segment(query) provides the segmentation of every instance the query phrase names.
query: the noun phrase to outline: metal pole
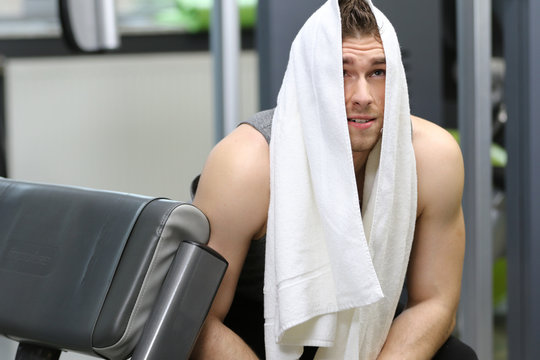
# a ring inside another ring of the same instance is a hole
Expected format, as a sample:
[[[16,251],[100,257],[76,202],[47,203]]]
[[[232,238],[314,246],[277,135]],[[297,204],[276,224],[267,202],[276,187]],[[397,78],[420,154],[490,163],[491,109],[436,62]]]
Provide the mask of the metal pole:
[[[288,0],[259,0],[257,10],[257,32],[256,37],[259,65],[259,106],[262,111],[275,107],[278,94],[288,62],[290,49],[294,38],[302,26],[312,13],[323,4],[325,0],[294,1]]]
[[[211,31],[211,48],[214,60],[214,71],[215,137],[216,143],[220,140],[235,128],[236,123],[238,122],[239,106],[239,75],[240,31],[238,8],[236,0],[214,0]]]
[[[540,27],[538,20],[540,13],[540,3],[536,0],[504,0],[504,49],[507,71],[505,81],[505,101],[508,113],[505,138],[508,152],[508,165],[506,171],[506,181],[508,224],[507,233],[508,285],[508,306],[507,323],[509,350],[509,360],[531,360],[540,358],[540,348],[537,343],[540,332],[540,262],[538,258],[540,254],[540,162],[540,123],[538,119],[540,111]]]
[[[102,49],[117,49],[120,45],[120,37],[117,24],[115,2],[110,0],[98,0],[96,3],[96,18],[98,36],[98,40]]]
[[[0,177],[7,177],[7,167],[6,136],[6,117],[5,94],[5,86],[4,73],[5,65],[4,58],[0,56]]]
[[[490,157],[491,133],[491,75],[490,71],[491,57],[491,0],[457,0],[458,63],[458,122],[465,165],[465,183],[463,204],[466,224],[467,238],[466,252],[458,326],[460,337],[475,349],[480,359],[492,359],[493,350],[492,289],[492,224],[491,220],[492,176]]]
[[[120,46],[120,40],[117,25],[114,0],[98,0],[90,1],[68,0],[59,0],[59,5],[60,15],[63,31],[63,36],[67,39],[70,46],[78,50],[86,52],[93,52],[105,50],[114,50]]]

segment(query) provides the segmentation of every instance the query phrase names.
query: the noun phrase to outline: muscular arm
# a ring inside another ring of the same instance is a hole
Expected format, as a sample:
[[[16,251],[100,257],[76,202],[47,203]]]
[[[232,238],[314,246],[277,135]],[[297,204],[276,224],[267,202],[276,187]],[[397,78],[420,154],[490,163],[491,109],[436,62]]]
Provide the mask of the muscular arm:
[[[407,282],[409,297],[406,309],[394,321],[379,359],[430,359],[450,335],[455,325],[455,317],[459,300],[465,242],[465,231],[461,203],[464,173],[461,153],[458,146],[448,133],[432,124],[416,118],[413,122],[415,129],[414,146],[417,160],[419,213],[417,217],[415,236],[408,269]]]
[[[269,202],[269,159],[268,146],[262,135],[248,125],[242,125],[218,144],[211,153],[203,170],[194,202],[209,218],[211,230],[209,245],[227,259],[229,266],[192,354],[192,359],[256,359],[255,355],[241,339],[223,324],[223,320],[228,312],[232,302],[237,283],[251,240],[264,232]]]

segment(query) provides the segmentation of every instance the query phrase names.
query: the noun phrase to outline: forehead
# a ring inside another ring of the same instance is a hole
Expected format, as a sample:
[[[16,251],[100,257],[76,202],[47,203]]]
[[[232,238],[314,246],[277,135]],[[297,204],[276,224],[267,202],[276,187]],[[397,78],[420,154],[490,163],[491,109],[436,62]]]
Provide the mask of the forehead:
[[[347,37],[343,39],[342,44],[342,51],[344,60],[351,58],[361,58],[384,57],[384,51],[382,43],[374,36],[370,35],[362,35],[358,36],[352,37]]]

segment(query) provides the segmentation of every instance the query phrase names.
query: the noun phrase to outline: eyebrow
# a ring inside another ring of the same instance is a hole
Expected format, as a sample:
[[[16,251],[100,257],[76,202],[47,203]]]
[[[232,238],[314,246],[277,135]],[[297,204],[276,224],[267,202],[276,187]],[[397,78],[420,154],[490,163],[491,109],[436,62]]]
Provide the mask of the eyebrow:
[[[347,65],[352,63],[354,62],[353,58],[349,57],[351,56],[345,56],[347,57],[343,57],[343,64],[347,64]]]
[[[386,58],[384,57],[377,57],[371,61],[371,65],[385,65],[386,63]],[[344,58],[343,56],[343,63],[344,65],[348,65],[354,63],[354,58],[353,58],[349,56],[345,56]]]
[[[372,61],[372,65],[381,65],[386,64],[386,58],[384,57],[378,57],[380,58],[376,58]]]

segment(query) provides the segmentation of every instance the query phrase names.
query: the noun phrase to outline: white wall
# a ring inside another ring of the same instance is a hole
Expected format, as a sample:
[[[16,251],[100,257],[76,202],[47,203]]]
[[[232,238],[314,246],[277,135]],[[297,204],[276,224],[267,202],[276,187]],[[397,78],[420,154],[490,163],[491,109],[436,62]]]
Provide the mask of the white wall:
[[[209,53],[190,53],[188,54],[31,59],[9,60],[6,67],[8,172],[12,178],[36,181],[69,184],[166,197],[182,200],[189,200],[189,181],[200,172],[206,157],[214,143],[214,124],[212,78],[212,63]],[[253,52],[244,52],[241,58],[242,90],[241,120],[247,117],[257,109],[256,57]]]
[[[209,53],[125,56],[53,58],[8,60],[5,69],[6,87],[8,171],[11,178],[43,182],[68,184],[158,196],[164,196],[179,200],[189,201],[189,185],[192,178],[200,172],[214,141],[214,124],[212,78],[212,63]],[[244,52],[241,57],[241,121],[257,110],[258,93],[255,52]],[[0,336],[0,360],[14,359],[17,344]],[[88,359],[88,357],[65,352],[60,359]]]

